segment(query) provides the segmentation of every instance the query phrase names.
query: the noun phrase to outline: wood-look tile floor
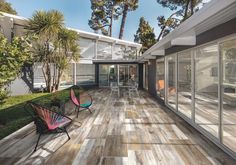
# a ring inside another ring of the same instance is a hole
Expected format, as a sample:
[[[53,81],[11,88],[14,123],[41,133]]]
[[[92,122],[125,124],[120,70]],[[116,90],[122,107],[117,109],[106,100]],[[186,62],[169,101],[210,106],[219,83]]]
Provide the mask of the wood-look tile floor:
[[[159,164],[170,164],[179,165],[184,164],[188,165],[201,164],[236,164],[236,161],[226,154],[212,143],[205,138],[184,121],[167,109],[159,104],[150,96],[145,91],[140,91],[140,97],[128,98],[127,92],[119,99],[114,95],[111,96],[109,89],[95,89],[88,92],[93,95],[94,102],[92,108],[94,112],[91,114],[85,111],[80,113],[78,118],[73,117],[73,122],[68,129],[71,138],[68,142],[66,134],[51,134],[42,136],[38,150],[32,153],[37,139],[33,122],[17,132],[0,141],[0,165],[11,164],[60,164],[65,165],[69,164],[84,165],[111,165],[116,164],[120,165],[125,164],[131,165],[136,164],[148,164],[152,165]],[[66,105],[68,110],[73,108],[71,102]],[[82,126],[78,128],[79,122],[82,122]]]

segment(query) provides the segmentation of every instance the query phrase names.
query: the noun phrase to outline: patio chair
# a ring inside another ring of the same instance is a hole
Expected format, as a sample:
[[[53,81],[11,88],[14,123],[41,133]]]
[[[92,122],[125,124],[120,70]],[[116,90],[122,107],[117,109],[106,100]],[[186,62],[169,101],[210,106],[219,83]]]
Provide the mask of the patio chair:
[[[129,89],[129,96],[130,98],[132,94],[135,93],[139,96],[137,97],[140,97],[138,90],[138,84],[136,81],[133,86],[132,84]]]
[[[77,98],[73,89],[73,86],[70,91],[70,94],[71,100],[75,106],[75,111],[77,108],[77,119],[78,117],[78,113],[83,110],[88,110],[91,114],[92,112],[90,108],[91,104],[92,106],[93,101],[92,97],[88,94],[85,94],[79,95],[79,98]]]
[[[115,82],[111,82],[110,84],[111,94],[112,96],[112,93],[115,93],[113,92],[117,93],[118,97],[120,97],[120,90],[118,84]]]
[[[35,147],[34,152],[38,149],[37,148],[41,135],[47,133],[58,133],[65,132],[67,135],[69,141],[70,139],[70,137],[66,129],[66,125],[67,127],[72,121],[72,119],[62,114],[60,114],[40,105],[33,102],[27,102],[27,104],[25,105],[25,109],[31,116],[36,126],[36,132],[39,133],[38,139]],[[30,111],[26,106],[30,106],[33,111]]]

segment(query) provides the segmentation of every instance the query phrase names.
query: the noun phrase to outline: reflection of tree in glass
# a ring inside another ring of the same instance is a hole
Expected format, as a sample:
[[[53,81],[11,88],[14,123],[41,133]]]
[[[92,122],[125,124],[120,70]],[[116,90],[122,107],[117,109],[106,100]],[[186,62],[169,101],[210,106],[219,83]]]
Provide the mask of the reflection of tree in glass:
[[[236,82],[236,48],[232,48],[227,50],[226,49],[225,56],[225,76],[227,80],[228,78],[228,81],[234,83],[232,82]]]

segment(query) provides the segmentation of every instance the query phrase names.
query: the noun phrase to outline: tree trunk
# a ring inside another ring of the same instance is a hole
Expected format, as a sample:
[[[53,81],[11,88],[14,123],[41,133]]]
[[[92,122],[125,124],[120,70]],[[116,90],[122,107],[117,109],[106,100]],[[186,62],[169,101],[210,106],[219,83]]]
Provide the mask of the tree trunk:
[[[113,17],[111,16],[110,20],[109,31],[109,35],[107,36],[112,37],[112,31],[113,21]]]
[[[58,74],[57,81],[55,87],[56,92],[58,89],[59,89],[61,77],[63,73],[64,72],[60,69],[58,69]]]
[[[126,21],[128,9],[128,6],[129,5],[125,4],[123,12],[121,24],[120,28],[119,39],[122,39],[123,38],[124,28]]]
[[[191,13],[189,14],[193,15],[194,11],[194,2],[193,1],[195,0],[191,0],[190,9],[191,9]]]
[[[183,20],[186,20],[188,17],[188,9],[190,2],[190,0],[188,0],[185,7],[185,11]]]
[[[164,31],[166,27],[167,26],[163,26],[163,28],[161,30],[157,39],[157,43],[159,41],[162,36]]]

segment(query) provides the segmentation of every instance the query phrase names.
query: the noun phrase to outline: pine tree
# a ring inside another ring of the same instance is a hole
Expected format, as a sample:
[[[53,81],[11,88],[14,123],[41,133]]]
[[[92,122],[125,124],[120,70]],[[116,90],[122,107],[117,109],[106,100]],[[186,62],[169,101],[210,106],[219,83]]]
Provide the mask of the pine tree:
[[[91,7],[92,11],[91,18],[88,23],[90,27],[91,28],[98,33],[100,30],[103,35],[112,36],[113,21],[118,19],[121,14],[121,9],[119,3],[120,0],[90,0],[91,2]]]
[[[163,7],[167,7],[172,10],[178,10],[176,9],[180,8],[179,12],[180,11],[183,18],[182,21],[186,20],[188,18],[192,15],[194,14],[194,12],[198,10],[198,5],[202,3],[202,0],[167,0],[169,1],[165,0],[157,0],[157,3],[161,4]]]
[[[143,53],[144,52],[149,48],[156,43],[155,35],[154,30],[144,18],[145,17],[141,17],[140,20],[139,27],[134,36],[135,37],[134,41],[138,43],[142,44],[141,52]]]
[[[4,1],[6,0],[0,0],[0,11],[2,12],[6,12],[7,13],[16,15],[18,13],[14,10],[16,9],[13,9],[10,3],[6,2]]]
[[[137,9],[138,7],[138,0],[121,0],[120,4],[122,9],[122,17],[120,29],[119,35],[119,39],[122,39],[123,37],[124,29],[126,21],[127,15],[129,11],[133,11]]]

